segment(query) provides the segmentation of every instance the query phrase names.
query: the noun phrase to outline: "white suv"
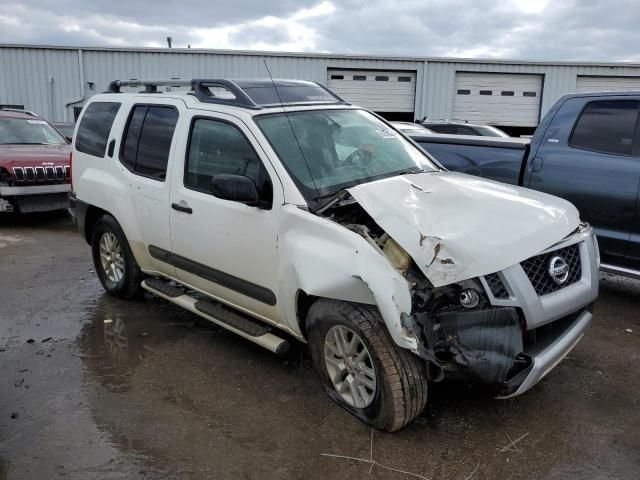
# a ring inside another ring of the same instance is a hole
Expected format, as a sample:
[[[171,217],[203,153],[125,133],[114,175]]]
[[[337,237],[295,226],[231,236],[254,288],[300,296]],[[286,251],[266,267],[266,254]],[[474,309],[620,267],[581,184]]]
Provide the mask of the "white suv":
[[[284,352],[291,337],[307,343],[329,397],[363,421],[386,432],[402,428],[421,412],[427,400],[427,382],[462,376],[495,385],[499,397],[515,396],[529,389],[563,358],[579,340],[591,319],[591,306],[598,293],[597,245],[590,226],[580,223],[577,210],[568,202],[542,193],[447,171],[416,145],[375,114],[350,105],[317,83],[287,80],[192,80],[190,92],[158,92],[158,87],[188,84],[174,80],[163,82],[113,81],[109,92],[92,97],[83,110],[74,142],[72,173],[75,209],[79,230],[91,246],[96,271],[107,293],[128,299],[145,289],[272,351]],[[121,87],[146,87],[141,93],[120,93]]]

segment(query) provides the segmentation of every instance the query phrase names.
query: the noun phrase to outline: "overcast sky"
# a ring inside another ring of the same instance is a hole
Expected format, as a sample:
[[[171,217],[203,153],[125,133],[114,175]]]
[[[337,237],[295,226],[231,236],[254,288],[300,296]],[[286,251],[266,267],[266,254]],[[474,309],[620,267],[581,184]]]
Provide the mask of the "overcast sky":
[[[431,56],[563,60],[640,61],[640,0],[406,0],[175,0],[171,1],[57,0],[0,0],[0,43],[48,44],[82,46],[129,46],[166,47],[166,36],[172,36],[174,47],[292,51],[385,54],[408,56]]]

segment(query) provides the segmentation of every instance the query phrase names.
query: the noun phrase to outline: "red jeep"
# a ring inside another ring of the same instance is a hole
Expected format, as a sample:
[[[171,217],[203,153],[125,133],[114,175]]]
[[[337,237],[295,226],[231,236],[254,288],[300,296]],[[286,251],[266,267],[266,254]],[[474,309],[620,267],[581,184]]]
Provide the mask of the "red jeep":
[[[71,146],[68,140],[46,121],[34,113],[15,109],[2,109],[0,113],[0,212],[18,212],[22,213],[63,209],[68,208],[68,193],[70,189],[71,168],[70,164]]]

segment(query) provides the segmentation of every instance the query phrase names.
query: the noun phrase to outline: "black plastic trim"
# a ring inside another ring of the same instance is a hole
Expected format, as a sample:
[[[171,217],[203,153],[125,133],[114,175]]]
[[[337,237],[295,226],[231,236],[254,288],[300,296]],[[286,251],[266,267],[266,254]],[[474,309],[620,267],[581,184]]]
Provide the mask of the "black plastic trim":
[[[70,194],[70,207],[73,211],[78,231],[82,236],[86,239],[85,231],[86,219],[87,214],[90,204],[76,198],[75,194]],[[89,242],[88,238],[87,240],[88,244]]]
[[[213,268],[209,267],[156,246],[149,245],[148,250],[150,255],[156,259],[174,266],[175,267],[242,294],[266,304],[272,306],[276,305],[276,296],[271,290]]]

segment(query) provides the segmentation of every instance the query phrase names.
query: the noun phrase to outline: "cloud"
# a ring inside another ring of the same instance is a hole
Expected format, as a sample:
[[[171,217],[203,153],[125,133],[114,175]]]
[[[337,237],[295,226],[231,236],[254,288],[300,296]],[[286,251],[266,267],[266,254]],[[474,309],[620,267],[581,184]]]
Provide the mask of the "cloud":
[[[546,0],[407,0],[282,0],[271,2],[260,0],[238,0],[222,2],[199,0],[129,2],[126,6],[110,0],[23,0],[18,4],[0,0],[0,43],[31,43],[100,46],[148,46],[163,47],[167,36],[173,37],[175,47],[187,47],[292,51],[306,51],[414,56],[437,56],[563,60],[640,61],[636,38],[637,20],[640,16],[640,3],[635,0],[568,0],[557,2]]]

